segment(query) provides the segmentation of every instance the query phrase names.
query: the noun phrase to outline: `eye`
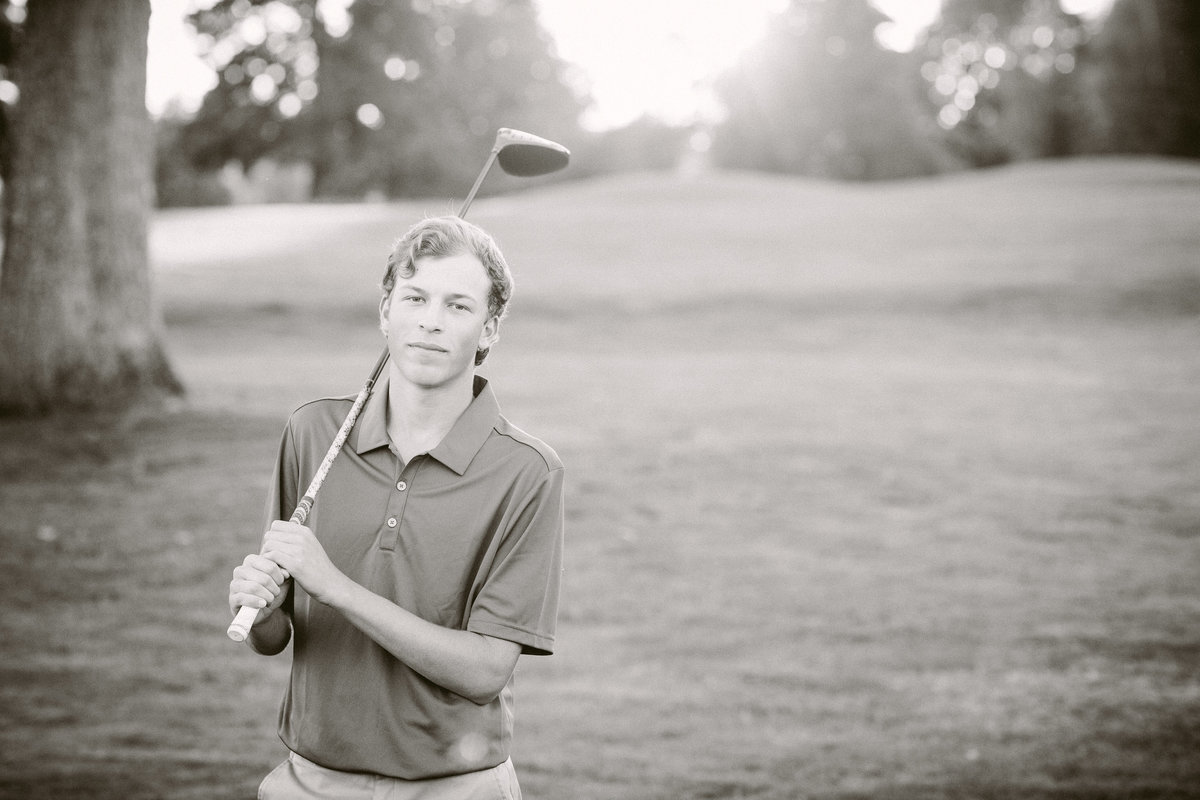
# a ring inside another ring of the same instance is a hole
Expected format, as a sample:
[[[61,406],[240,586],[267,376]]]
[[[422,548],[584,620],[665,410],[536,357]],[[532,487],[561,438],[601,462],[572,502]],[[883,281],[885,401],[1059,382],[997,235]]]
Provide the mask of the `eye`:
[[[461,311],[469,313],[472,309],[470,307],[459,303],[451,303],[450,306],[453,309],[457,311]]]
[[[420,296],[414,295],[408,295],[403,297],[402,296],[402,301],[406,303],[415,304],[424,302],[424,298]]]

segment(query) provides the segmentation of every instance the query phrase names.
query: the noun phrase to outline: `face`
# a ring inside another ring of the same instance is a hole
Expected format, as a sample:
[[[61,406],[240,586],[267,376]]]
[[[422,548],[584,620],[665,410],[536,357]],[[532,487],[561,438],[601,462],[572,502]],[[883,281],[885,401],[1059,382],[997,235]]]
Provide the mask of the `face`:
[[[399,277],[391,292],[380,304],[381,325],[387,337],[393,365],[404,378],[421,387],[434,388],[469,379],[473,372],[476,349],[492,346],[498,338],[498,321],[489,314],[488,303],[490,281],[482,264],[473,254],[461,254],[442,258],[419,257],[413,277]]]

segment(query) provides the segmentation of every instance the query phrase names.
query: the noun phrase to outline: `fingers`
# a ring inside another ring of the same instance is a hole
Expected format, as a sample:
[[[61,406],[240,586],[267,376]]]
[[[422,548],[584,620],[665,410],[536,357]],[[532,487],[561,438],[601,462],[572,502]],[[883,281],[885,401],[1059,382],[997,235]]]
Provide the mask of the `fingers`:
[[[298,560],[302,553],[302,544],[289,538],[282,538],[274,532],[268,532],[263,544],[262,557],[280,566],[281,571],[286,569],[293,572],[298,566]]]
[[[336,585],[340,573],[311,529],[296,523],[276,521],[265,534],[262,555],[278,564],[282,570],[310,595],[319,600],[327,595]]]
[[[311,535],[311,531],[301,525],[284,521],[275,521],[264,534],[262,551],[264,555],[269,555],[272,548],[296,549],[304,542],[306,534]]]
[[[250,554],[245,558],[241,567],[265,573],[275,584],[281,587],[288,578],[287,572],[280,567],[277,562],[264,555],[258,554]]]
[[[305,526],[298,523],[294,523],[287,521],[277,520],[272,523],[265,536],[270,536],[273,534],[289,534],[295,536],[302,536],[307,533],[311,535],[311,530]]]
[[[260,609],[278,606],[282,601],[288,576],[275,561],[261,555],[251,554],[244,559],[243,563],[234,569],[229,589],[229,602],[231,610],[235,613],[242,605]]]
[[[272,611],[282,603],[290,573],[282,564],[293,563],[302,552],[306,537],[313,537],[310,529],[298,524],[277,519],[264,535],[262,553],[247,555],[240,566],[235,567],[229,589],[229,605],[233,612],[244,606]]]
[[[286,574],[302,569],[302,565],[312,560],[311,555],[321,549],[312,530],[300,524],[276,520],[264,535],[263,542],[262,555],[272,560],[283,568]]]

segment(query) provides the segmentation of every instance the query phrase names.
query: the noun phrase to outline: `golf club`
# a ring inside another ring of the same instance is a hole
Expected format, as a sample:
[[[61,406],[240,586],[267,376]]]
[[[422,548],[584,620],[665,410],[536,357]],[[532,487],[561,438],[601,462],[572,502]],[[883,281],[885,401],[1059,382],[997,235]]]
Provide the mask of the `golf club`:
[[[517,177],[533,177],[557,171],[567,166],[570,154],[568,149],[558,143],[524,132],[508,128],[499,128],[493,147],[483,168],[477,177],[458,214],[459,218],[464,218],[476,194],[493,163],[498,160],[503,171]]]
[[[457,216],[464,218],[479,188],[494,163],[498,161],[503,172],[520,177],[532,177],[557,171],[568,166],[570,151],[560,144],[522,131],[500,127],[488,157]],[[386,345],[370,376],[360,391],[304,495],[291,516],[290,522],[304,524],[328,472],[345,442],[388,359],[389,352]],[[226,631],[229,638],[237,643],[245,640],[258,614],[259,609],[245,606],[240,608]]]

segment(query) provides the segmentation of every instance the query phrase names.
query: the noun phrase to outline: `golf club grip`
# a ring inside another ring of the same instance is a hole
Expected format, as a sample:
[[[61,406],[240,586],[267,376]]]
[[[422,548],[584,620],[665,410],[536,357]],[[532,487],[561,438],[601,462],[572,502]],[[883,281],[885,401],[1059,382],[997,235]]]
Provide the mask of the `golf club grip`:
[[[230,639],[236,642],[242,642],[247,638],[257,616],[259,609],[249,606],[241,606],[227,630],[227,634]]]
[[[389,351],[385,348],[369,378],[360,391],[303,496],[290,517],[290,522],[303,525],[306,521],[320,489],[335,459],[340,452],[389,356]],[[242,642],[247,638],[257,616],[259,609],[243,606],[238,611],[227,630],[228,637],[235,642]]]
[[[258,609],[250,607],[241,607],[227,630],[227,634],[232,641],[240,642],[246,639],[258,613]],[[293,523],[303,525],[306,521],[315,499],[313,495],[319,486],[314,489],[310,483],[309,491],[296,507],[289,521]]]

